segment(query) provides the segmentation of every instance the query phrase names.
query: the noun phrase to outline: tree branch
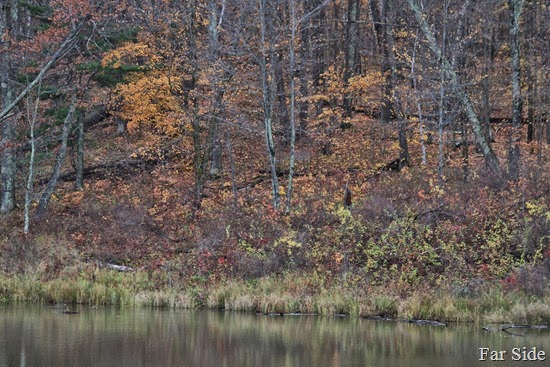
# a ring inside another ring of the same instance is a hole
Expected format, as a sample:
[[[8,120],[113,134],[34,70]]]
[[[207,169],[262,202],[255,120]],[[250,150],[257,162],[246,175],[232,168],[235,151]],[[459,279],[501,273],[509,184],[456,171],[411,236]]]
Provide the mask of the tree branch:
[[[68,51],[74,46],[73,42],[82,29],[87,18],[87,17],[71,32],[46,64],[43,65],[39,73],[31,83],[6,107],[0,113],[0,123],[6,119],[13,115],[11,111],[43,78],[50,68],[58,61],[65,56]]]

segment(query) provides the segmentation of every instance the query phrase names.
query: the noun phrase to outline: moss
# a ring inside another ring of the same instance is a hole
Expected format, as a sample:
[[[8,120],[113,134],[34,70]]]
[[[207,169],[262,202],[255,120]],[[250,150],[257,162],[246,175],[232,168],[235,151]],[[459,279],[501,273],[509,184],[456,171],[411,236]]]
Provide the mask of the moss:
[[[101,86],[108,87],[114,87],[120,83],[127,83],[127,77],[129,73],[144,72],[146,68],[136,65],[123,65],[117,68],[108,67],[103,67],[99,62],[94,61],[90,62],[84,63],[77,65],[77,69],[83,71],[94,71],[92,79]]]
[[[47,6],[35,4],[32,4],[28,2],[22,1],[20,1],[19,4],[21,7],[27,9],[33,17],[43,17],[47,15],[51,12],[51,8]]]

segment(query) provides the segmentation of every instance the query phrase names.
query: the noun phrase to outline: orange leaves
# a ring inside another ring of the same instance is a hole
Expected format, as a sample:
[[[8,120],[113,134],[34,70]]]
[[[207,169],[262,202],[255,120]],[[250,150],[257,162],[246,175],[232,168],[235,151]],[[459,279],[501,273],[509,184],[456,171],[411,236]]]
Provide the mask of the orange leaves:
[[[68,204],[69,205],[75,206],[79,206],[81,203],[84,195],[84,191],[80,190],[81,191],[76,191],[69,193],[64,196],[64,202]]]
[[[379,95],[383,81],[379,72],[371,69],[366,72],[365,74],[351,77],[345,90],[355,97],[354,98],[357,109],[369,111],[373,111],[379,108],[380,103],[380,99]]]
[[[116,88],[115,93],[117,97],[116,109],[113,113],[128,122],[128,130],[133,131],[140,129],[151,127],[155,130],[167,135],[173,136],[179,133],[179,124],[182,117],[181,109],[177,99],[171,92],[171,84],[178,84],[179,79],[171,80],[165,75],[155,72],[128,84],[121,84]]]

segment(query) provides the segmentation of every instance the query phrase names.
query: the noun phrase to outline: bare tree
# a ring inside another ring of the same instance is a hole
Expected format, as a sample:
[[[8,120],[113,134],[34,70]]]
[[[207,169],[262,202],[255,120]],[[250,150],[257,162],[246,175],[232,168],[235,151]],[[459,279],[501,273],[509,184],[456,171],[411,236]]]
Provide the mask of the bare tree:
[[[9,108],[14,98],[14,93],[10,76],[11,56],[10,58],[9,49],[11,45],[10,38],[19,20],[19,2],[15,0],[9,0],[4,2],[0,9],[0,35],[4,41],[0,50],[0,97],[2,101],[1,109],[5,110]],[[15,180],[16,168],[15,133],[15,119],[13,117],[4,120],[0,117],[0,122],[3,121],[1,129],[2,136],[0,142],[0,151],[1,179],[2,189],[0,199],[0,212],[6,213],[12,210],[15,205]]]
[[[345,30],[346,28],[345,47],[345,62],[343,80],[345,89],[348,85],[349,81],[352,76],[358,74],[360,66],[359,51],[359,29],[358,25],[360,13],[360,0],[348,0],[347,16]],[[343,104],[344,112],[346,117],[351,117],[352,109],[352,95],[349,91],[345,91],[343,98]]]
[[[77,100],[76,92],[74,92],[71,100],[69,109],[63,123],[61,137],[61,144],[59,148],[52,172],[41,197],[36,212],[36,217],[40,219],[45,213],[60,176],[61,170],[66,157],[67,147],[68,140],[74,120]]]
[[[9,52],[9,44],[2,48],[0,52],[0,82],[2,102],[0,114],[0,122],[2,126],[2,138],[0,142],[0,156],[2,189],[0,200],[0,212],[7,213],[15,207],[15,177],[17,172],[15,142],[15,131],[14,110],[18,105],[43,79],[48,71],[74,47],[77,41],[77,36],[81,31],[89,17],[85,17],[74,27],[54,53],[42,66],[36,77],[16,96],[12,86],[9,68],[11,64]],[[0,34],[7,32],[18,19],[18,11],[19,1],[10,1],[0,10]]]
[[[38,110],[40,98],[40,86],[39,84],[34,103],[32,100],[30,95],[27,96],[26,107],[26,115],[30,131],[30,142],[31,148],[28,167],[28,173],[26,185],[24,215],[24,234],[27,235],[30,229],[30,208],[32,200],[34,179],[35,157],[36,148],[35,135],[35,130],[38,114]]]
[[[523,99],[521,93],[521,71],[520,58],[519,35],[519,26],[524,0],[508,0],[510,27],[509,31],[510,37],[510,51],[511,73],[512,99],[512,124],[515,131],[510,138],[510,144],[508,158],[508,172],[511,179],[517,179],[519,174],[519,169],[520,149],[518,143],[521,139],[521,127],[523,115]]]
[[[441,63],[442,70],[449,79],[450,87],[460,103],[471,125],[477,141],[479,145],[488,169],[501,178],[503,172],[497,157],[492,148],[490,143],[486,138],[483,132],[483,127],[476,113],[468,95],[465,90],[459,78],[458,74],[443,52],[436,39],[433,32],[424,15],[420,9],[416,0],[407,0],[408,5],[413,12],[423,34],[427,41],[429,47]]]
[[[276,154],[273,136],[273,118],[274,82],[274,75],[268,68],[269,53],[268,51],[269,47],[267,33],[266,16],[267,0],[259,0],[260,14],[260,41],[261,53],[259,62],[260,70],[260,77],[262,88],[262,102],[264,117],[264,129],[271,181],[272,200],[274,208],[279,208],[280,202],[279,186],[276,168]]]
[[[285,213],[289,214],[291,207],[291,203],[293,187],[293,183],[295,160],[296,127],[295,118],[295,102],[296,98],[295,77],[294,73],[296,68],[295,53],[295,49],[297,29],[298,22],[296,14],[296,5],[295,0],[289,0],[290,2],[291,13],[290,28],[289,56],[290,62],[290,147],[289,168],[288,183],[286,195],[287,195]]]

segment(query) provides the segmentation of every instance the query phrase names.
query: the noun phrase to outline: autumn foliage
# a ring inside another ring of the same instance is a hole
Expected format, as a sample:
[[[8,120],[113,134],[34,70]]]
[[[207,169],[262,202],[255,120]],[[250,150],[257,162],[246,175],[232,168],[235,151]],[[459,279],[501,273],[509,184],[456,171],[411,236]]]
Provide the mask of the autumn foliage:
[[[383,37],[391,37],[393,54],[384,51],[382,35],[362,28],[364,43],[353,75],[343,78],[350,69],[347,50],[331,34],[351,42],[344,23],[323,21],[345,8],[342,2],[306,2],[298,7],[298,23],[293,23],[285,1],[262,1],[267,38],[260,42],[259,8],[246,2],[192,1],[187,8],[170,1],[122,1],[103,6],[90,1],[50,1],[40,17],[47,17],[45,30],[33,32],[32,43],[20,39],[9,55],[27,84],[64,38],[81,20],[85,24],[77,42],[30,94],[27,107],[21,105],[15,118],[14,146],[21,147],[18,160],[28,162],[28,112],[35,104],[38,117],[37,193],[45,186],[59,148],[56,141],[72,95],[77,93],[79,117],[85,123],[84,189],[75,192],[77,133],[71,129],[69,152],[45,218],[32,222],[31,234],[23,235],[20,208],[4,215],[0,230],[1,270],[7,274],[35,272],[46,278],[86,271],[93,262],[119,264],[165,274],[183,284],[241,278],[249,280],[294,272],[313,274],[327,281],[364,287],[387,286],[402,296],[421,286],[447,286],[458,291],[473,292],[474,283],[493,282],[539,295],[546,292],[525,279],[550,279],[550,169],[548,145],[547,85],[538,90],[547,100],[528,100],[532,121],[516,127],[506,121],[512,97],[506,73],[509,59],[503,24],[461,31],[459,19],[449,19],[449,33],[465,38],[456,50],[449,46],[448,57],[461,67],[461,82],[480,117],[487,106],[487,136],[504,174],[487,169],[487,156],[474,137],[472,123],[452,89],[451,79],[432,58],[413,16],[393,13],[396,28]],[[543,81],[549,67],[536,53],[523,56],[530,77]],[[276,178],[281,198],[292,188],[289,213],[273,205],[272,179]],[[495,43],[490,68],[472,54],[481,54],[489,29]],[[266,116],[271,110],[276,151],[266,149]],[[290,70],[290,48],[298,54],[298,70]],[[23,189],[27,169],[15,174],[18,187]],[[298,24],[297,44],[290,42],[291,25]],[[261,84],[261,62],[265,63],[267,89]],[[295,121],[298,139],[290,141],[291,121]],[[472,6],[470,19],[479,19],[481,8]],[[55,254],[51,242],[58,241],[65,250]],[[438,5],[432,5],[432,15],[445,11]],[[276,167],[269,167],[268,155],[275,157]],[[346,109],[346,98],[351,98],[351,116]],[[92,112],[101,109],[104,113],[94,120]],[[522,153],[515,161],[514,146]],[[534,127],[534,139],[525,139]],[[491,10],[504,17],[502,8]],[[366,11],[369,2],[358,3]],[[290,97],[290,84],[297,86]]]

